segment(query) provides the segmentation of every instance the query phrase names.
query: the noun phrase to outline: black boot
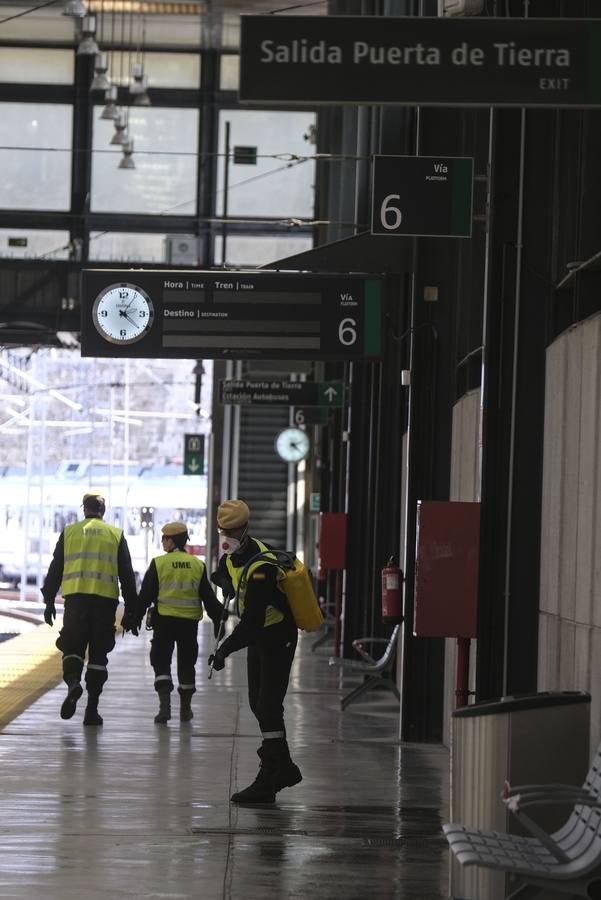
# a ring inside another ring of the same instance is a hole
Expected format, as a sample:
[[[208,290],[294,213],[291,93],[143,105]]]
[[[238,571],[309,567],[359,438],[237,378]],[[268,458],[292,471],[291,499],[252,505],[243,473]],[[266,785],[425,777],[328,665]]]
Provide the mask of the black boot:
[[[88,694],[88,700],[85,712],[83,724],[89,726],[100,726],[104,723],[102,718],[98,713],[98,703],[99,697],[96,695],[92,695]]]
[[[157,724],[165,724],[171,719],[170,689],[161,688],[158,692],[160,706],[157,714],[154,718],[154,722]]]
[[[79,681],[68,684],[68,692],[66,697],[61,706],[60,714],[61,718],[67,720],[73,717],[76,710],[76,703],[83,693],[83,689]]]
[[[231,798],[232,802],[240,804],[266,804],[275,802],[276,790],[274,786],[270,771],[265,765],[261,764],[258,774],[253,783],[243,790],[233,794]]]
[[[291,759],[288,745],[286,739],[278,739],[262,743],[262,747],[257,751],[261,759],[267,754],[273,761],[272,779],[276,792],[288,787],[292,787],[302,781],[302,775],[299,768]]]
[[[192,692],[178,689],[180,696],[180,721],[187,722],[193,718],[193,712],[191,708]]]

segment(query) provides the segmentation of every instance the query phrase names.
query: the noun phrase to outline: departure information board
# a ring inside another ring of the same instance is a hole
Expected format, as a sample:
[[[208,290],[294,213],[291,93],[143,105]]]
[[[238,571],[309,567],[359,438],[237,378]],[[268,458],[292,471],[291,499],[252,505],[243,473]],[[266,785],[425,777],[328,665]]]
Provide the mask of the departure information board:
[[[272,359],[376,359],[381,355],[382,335],[382,280],[379,276],[277,272],[273,271],[198,271],[89,269],[82,272],[81,354],[86,357]]]

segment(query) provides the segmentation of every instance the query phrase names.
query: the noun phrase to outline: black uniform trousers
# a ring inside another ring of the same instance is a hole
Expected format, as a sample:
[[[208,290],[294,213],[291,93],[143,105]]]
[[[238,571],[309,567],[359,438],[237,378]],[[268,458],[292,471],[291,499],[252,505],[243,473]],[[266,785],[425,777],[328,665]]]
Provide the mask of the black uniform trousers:
[[[263,628],[262,634],[258,641],[247,648],[247,668],[249,705],[259,724],[263,736],[285,735],[284,714],[283,702],[287,691],[290,672],[298,640],[297,626],[289,618],[281,622]]]
[[[198,620],[161,615],[155,607],[153,614],[153,637],[151,643],[150,661],[155,673],[155,687],[157,691],[167,688],[172,691],[174,686],[171,676],[171,662],[175,646],[177,646],[177,669],[180,694],[184,692],[195,693],[195,666],[198,656]]]
[[[108,677],[107,665],[108,655],[115,646],[115,617],[118,601],[95,595],[73,595],[65,598],[63,624],[55,645],[63,654],[63,679],[68,685],[80,681],[85,661],[86,649],[88,653],[88,661],[85,680],[87,691],[92,696],[99,696]]]

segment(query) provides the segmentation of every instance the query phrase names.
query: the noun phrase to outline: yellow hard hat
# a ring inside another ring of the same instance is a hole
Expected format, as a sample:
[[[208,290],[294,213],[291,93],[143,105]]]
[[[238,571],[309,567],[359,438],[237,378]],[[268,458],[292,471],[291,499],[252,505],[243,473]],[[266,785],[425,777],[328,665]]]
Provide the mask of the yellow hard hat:
[[[248,505],[242,500],[236,499],[225,500],[218,508],[217,513],[217,523],[219,527],[227,530],[242,527],[248,523],[250,512]]]
[[[187,534],[188,532],[187,525],[182,522],[171,522],[164,525],[161,530],[163,535],[170,537],[182,534]]]

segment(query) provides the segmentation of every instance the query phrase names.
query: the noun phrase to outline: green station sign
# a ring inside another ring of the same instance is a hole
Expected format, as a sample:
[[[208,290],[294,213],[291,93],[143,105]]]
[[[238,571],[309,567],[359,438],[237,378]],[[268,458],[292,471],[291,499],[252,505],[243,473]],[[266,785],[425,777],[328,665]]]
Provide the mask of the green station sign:
[[[300,16],[241,16],[240,101],[294,104],[390,104],[448,106],[504,106],[601,107],[601,19],[456,17]]]

